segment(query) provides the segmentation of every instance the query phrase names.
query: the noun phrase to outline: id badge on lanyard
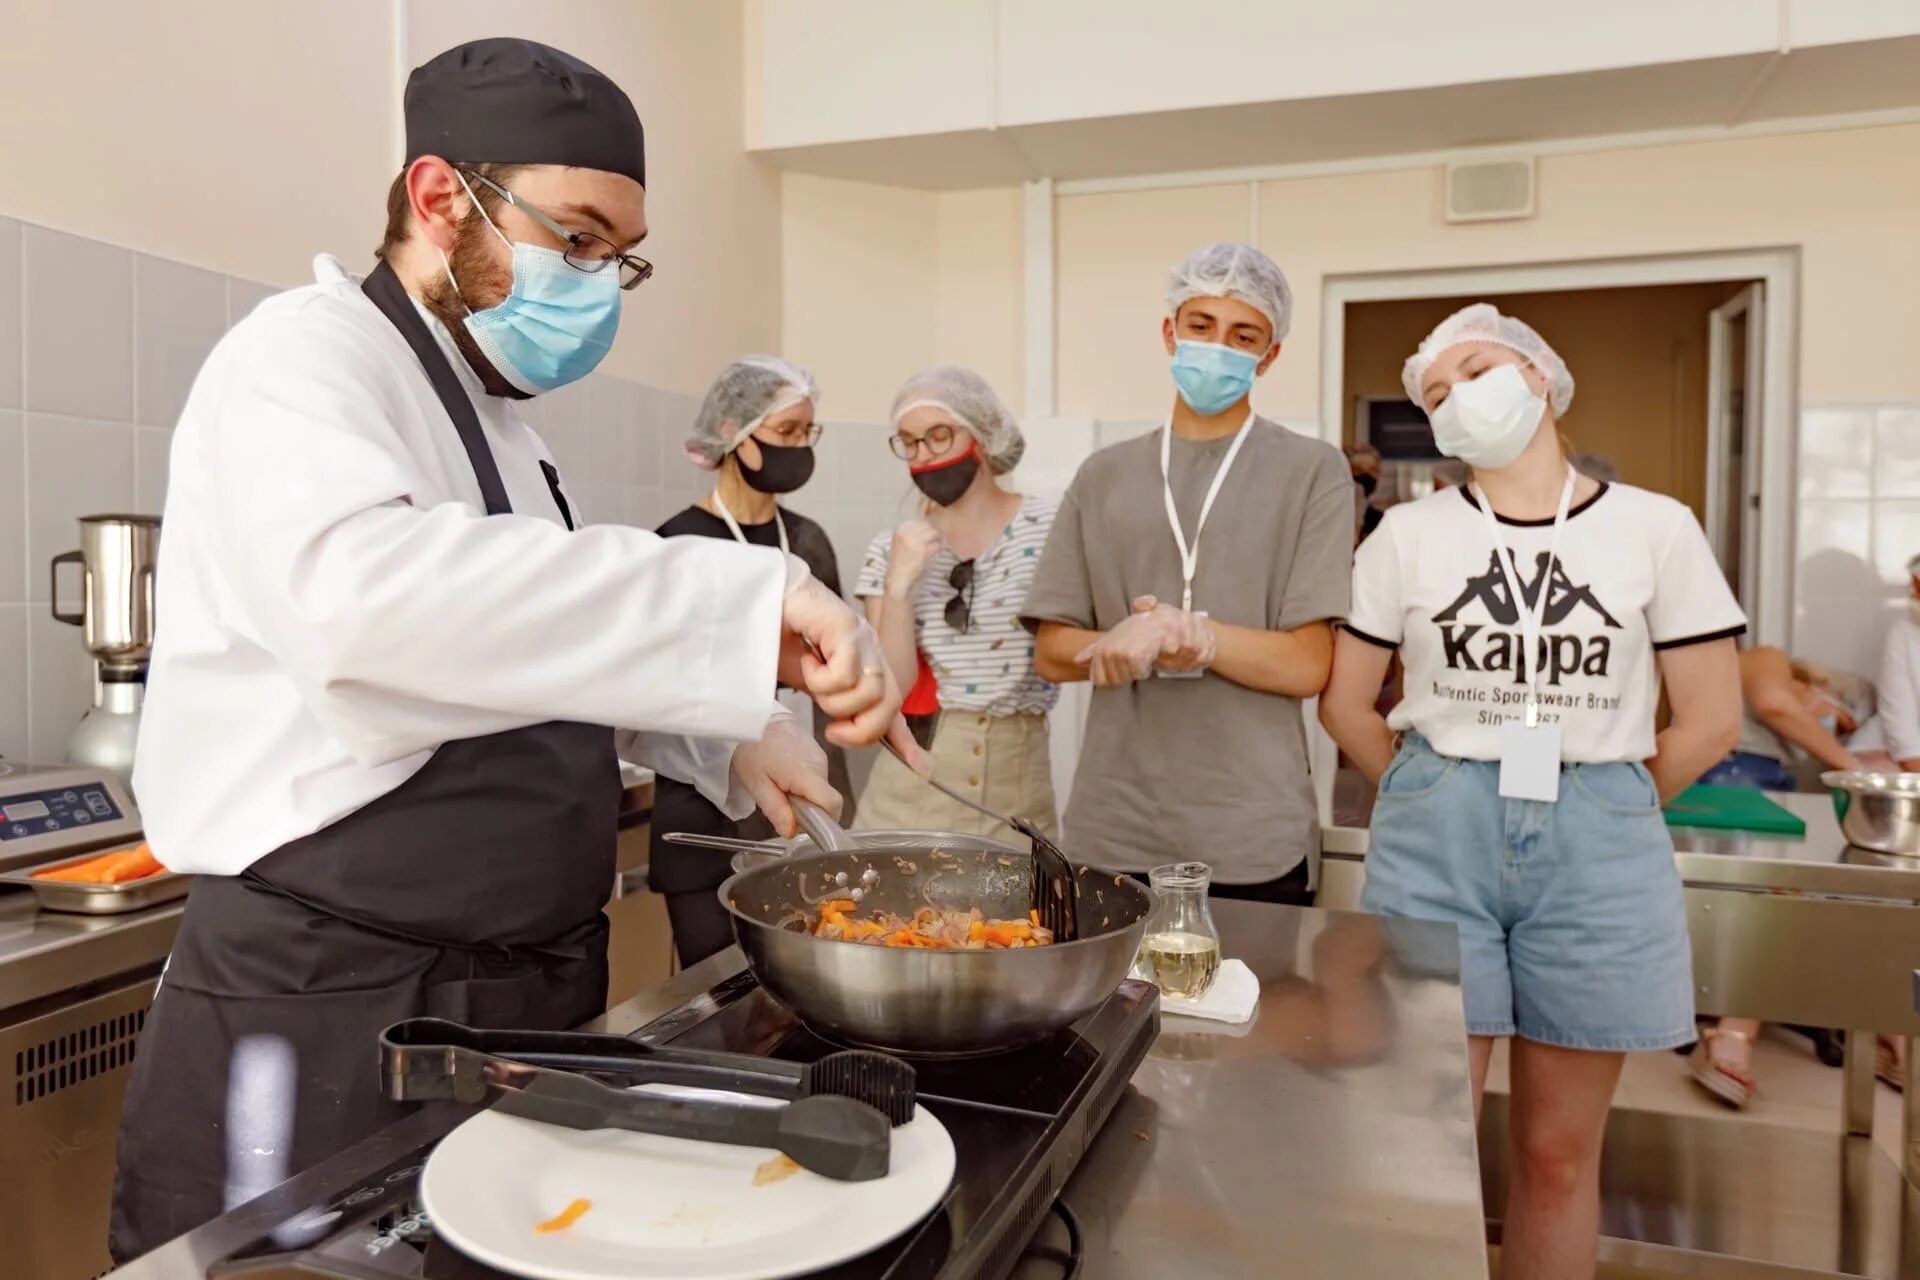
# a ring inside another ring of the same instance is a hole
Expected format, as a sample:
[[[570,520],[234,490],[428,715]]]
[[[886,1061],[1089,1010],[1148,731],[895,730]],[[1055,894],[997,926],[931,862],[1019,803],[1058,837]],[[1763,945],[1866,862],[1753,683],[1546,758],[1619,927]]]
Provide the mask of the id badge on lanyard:
[[[1522,627],[1522,660],[1525,664],[1527,689],[1522,718],[1502,723],[1499,786],[1501,797],[1553,803],[1558,799],[1563,744],[1560,724],[1542,722],[1539,697],[1541,632],[1561,533],[1566,522],[1576,481],[1570,466],[1561,496],[1536,597],[1531,606],[1526,602],[1516,559],[1501,532],[1485,493],[1475,484],[1472,491],[1487,526]]]
[[[814,733],[814,705],[804,691],[782,688],[776,691],[776,699],[781,706],[795,716],[801,730],[811,738]],[[736,540],[744,544],[749,544],[743,530],[716,490],[710,497],[715,511],[723,520]],[[789,540],[784,521],[776,504],[774,518],[780,550],[784,555],[790,554]]]
[[[1205,494],[1196,525],[1193,543],[1189,546],[1179,520],[1170,480],[1171,419],[1163,427],[1160,457],[1165,508],[1181,562],[1182,584],[1181,610],[1193,613],[1193,584],[1197,572],[1199,544],[1209,514],[1221,488],[1252,428],[1254,416],[1250,411],[1247,419],[1237,433],[1217,469]],[[1199,678],[1204,671],[1167,672],[1156,669],[1155,676],[1162,678]],[[1198,616],[1204,618],[1208,615],[1202,610]]]

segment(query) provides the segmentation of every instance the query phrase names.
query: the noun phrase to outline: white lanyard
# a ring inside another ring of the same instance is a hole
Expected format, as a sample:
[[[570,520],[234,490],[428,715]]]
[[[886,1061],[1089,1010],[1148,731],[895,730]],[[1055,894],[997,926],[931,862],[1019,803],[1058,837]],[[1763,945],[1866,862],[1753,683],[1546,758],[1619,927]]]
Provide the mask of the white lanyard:
[[[743,530],[716,490],[710,495],[710,500],[717,514],[722,518],[736,540],[742,543],[748,542]],[[774,517],[780,550],[785,554],[790,554],[787,532],[776,503]]]
[[[1484,492],[1475,481],[1471,490],[1486,523],[1522,627],[1523,641],[1523,660],[1526,666],[1528,687],[1524,723],[1529,729],[1539,725],[1540,640],[1543,620],[1557,559],[1557,547],[1568,515],[1575,486],[1575,471],[1569,466],[1552,529],[1546,561],[1540,575],[1538,596],[1531,609],[1526,602],[1516,560],[1500,531],[1499,523]]]
[[[1190,612],[1193,607],[1193,584],[1197,571],[1199,542],[1211,509],[1223,484],[1251,430],[1255,415],[1250,412],[1215,472],[1200,509],[1192,546],[1188,545],[1180,522],[1170,481],[1171,419],[1163,427],[1160,458],[1166,514],[1181,558],[1183,585],[1181,609]]]

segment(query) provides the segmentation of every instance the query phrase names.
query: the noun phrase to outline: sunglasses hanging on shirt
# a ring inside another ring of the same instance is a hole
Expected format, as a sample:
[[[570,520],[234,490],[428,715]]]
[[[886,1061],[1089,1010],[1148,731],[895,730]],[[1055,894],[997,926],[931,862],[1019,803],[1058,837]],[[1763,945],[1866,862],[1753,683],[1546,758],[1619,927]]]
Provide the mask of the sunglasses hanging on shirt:
[[[949,584],[956,593],[947,603],[944,610],[945,620],[952,629],[963,634],[969,631],[972,618],[972,593],[975,577],[975,560],[965,560],[957,563],[949,575]]]

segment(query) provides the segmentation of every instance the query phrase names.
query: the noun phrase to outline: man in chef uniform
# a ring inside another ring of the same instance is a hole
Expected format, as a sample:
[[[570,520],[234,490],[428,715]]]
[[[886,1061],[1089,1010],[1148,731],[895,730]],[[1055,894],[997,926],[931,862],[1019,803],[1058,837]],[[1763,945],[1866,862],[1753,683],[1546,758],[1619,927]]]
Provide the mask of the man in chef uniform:
[[[619,729],[629,756],[688,782],[736,818],[758,805],[791,832],[788,792],[837,808],[820,751],[773,703],[776,680],[807,690],[846,746],[905,732],[876,641],[850,609],[778,550],[578,522],[578,506],[517,403],[587,375],[610,347],[625,294],[652,271],[633,251],[647,233],[643,128],[629,97],[590,65],[527,40],[488,39],[457,47],[414,71],[405,94],[407,165],[392,194],[382,262],[364,282],[324,255],[314,284],[266,301],[213,350],[175,433],[156,611],[165,618],[154,655],[134,782],[155,854],[172,869],[199,875],[142,1039],[123,1115],[111,1245],[120,1260],[150,1249],[377,1130],[398,1114],[381,1096],[377,1034],[390,1021],[423,1014],[493,1026],[569,1028],[601,1013],[607,991],[605,901],[614,882]]]

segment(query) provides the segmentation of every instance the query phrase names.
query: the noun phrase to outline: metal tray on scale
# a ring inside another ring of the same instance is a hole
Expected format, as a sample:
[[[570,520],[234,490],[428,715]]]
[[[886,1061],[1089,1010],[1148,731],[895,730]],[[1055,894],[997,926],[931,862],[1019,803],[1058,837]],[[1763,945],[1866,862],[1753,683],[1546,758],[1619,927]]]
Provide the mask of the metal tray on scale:
[[[77,864],[132,846],[134,841],[123,846],[91,850],[84,854],[51,860],[35,866],[0,872],[0,886],[31,889],[44,910],[96,915],[118,914],[135,911],[182,897],[188,892],[193,876],[166,871],[139,879],[112,884],[95,884],[35,879],[34,874]]]

